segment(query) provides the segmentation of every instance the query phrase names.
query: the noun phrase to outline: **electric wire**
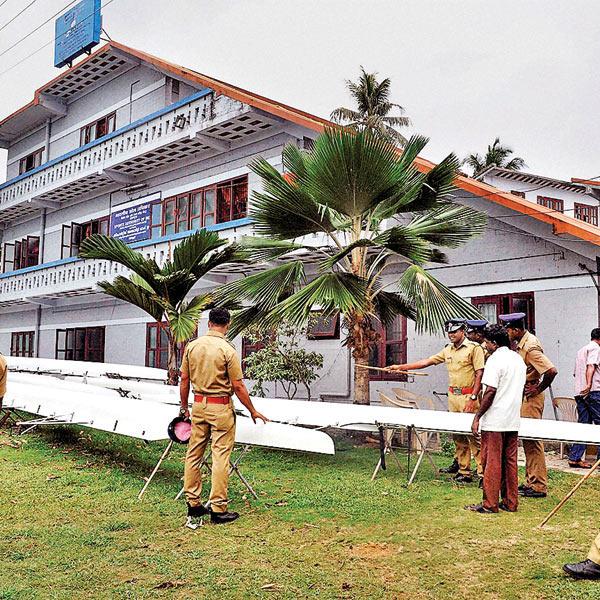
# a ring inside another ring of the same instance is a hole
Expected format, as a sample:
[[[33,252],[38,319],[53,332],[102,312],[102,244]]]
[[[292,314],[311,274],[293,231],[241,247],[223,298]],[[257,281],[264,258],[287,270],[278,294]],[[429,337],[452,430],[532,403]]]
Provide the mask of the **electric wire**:
[[[53,39],[48,42],[29,54],[6,69],[0,72],[0,77],[1,77],[15,68],[24,62],[50,45],[56,42]],[[101,10],[112,4],[115,0],[108,0],[101,8],[95,11],[86,17],[87,18],[95,14]]]
[[[7,0],[2,0],[4,1],[0,2],[0,8],[5,4],[7,4],[5,3],[9,1]]]
[[[0,26],[0,31],[4,30],[5,28],[13,22],[22,14],[36,2],[38,1],[36,0],[32,0],[31,2],[20,11],[12,18],[4,24],[5,25]]]

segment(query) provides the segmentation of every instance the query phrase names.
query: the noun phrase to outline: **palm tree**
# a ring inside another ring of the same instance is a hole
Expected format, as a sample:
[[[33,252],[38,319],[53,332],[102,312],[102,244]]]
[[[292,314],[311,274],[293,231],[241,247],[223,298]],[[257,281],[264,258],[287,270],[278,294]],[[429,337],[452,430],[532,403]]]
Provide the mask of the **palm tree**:
[[[159,267],[155,260],[146,258],[139,252],[132,249],[119,239],[97,234],[82,241],[79,257],[108,260],[120,263],[132,271],[130,277],[118,276],[111,282],[105,281],[98,283],[105,293],[141,308],[160,324],[165,316],[168,324],[168,383],[175,386],[178,381],[177,356],[176,344],[187,340],[194,334],[200,314],[214,305],[210,293],[200,294],[186,302],[186,297],[196,282],[215,268],[227,263],[242,262],[237,253],[239,248],[234,244],[227,245],[215,232],[201,230],[186,238],[175,247],[172,258]]]
[[[364,130],[357,133],[336,127],[319,135],[311,152],[303,152],[293,145],[285,146],[282,161],[287,172],[284,176],[262,158],[255,159],[249,167],[262,179],[264,192],[254,192],[251,214],[256,236],[242,239],[240,243],[250,260],[267,262],[285,258],[279,265],[223,286],[216,291],[216,299],[251,303],[234,317],[231,334],[237,335],[252,323],[267,329],[284,320],[299,327],[306,322],[312,309],[322,310],[326,315],[341,311],[347,331],[345,342],[351,349],[356,365],[367,366],[370,352],[378,338],[377,323],[388,324],[399,314],[415,320],[418,331],[439,331],[446,319],[456,315],[473,316],[478,314],[476,309],[434,278],[424,267],[429,262],[445,262],[445,257],[437,247],[457,247],[484,229],[485,216],[470,208],[450,203],[449,196],[459,161],[451,154],[427,174],[419,173],[412,162],[428,141],[422,137],[412,137],[401,156],[388,142]],[[367,369],[354,368],[355,402],[367,404],[369,400],[369,380]],[[317,262],[317,272],[312,276],[306,272],[307,258]],[[309,234],[316,234],[316,242],[309,244]]]
[[[485,169],[491,166],[495,166],[514,171],[518,171],[527,166],[523,158],[517,157],[508,158],[514,153],[510,147],[501,145],[499,138],[497,136],[492,145],[488,145],[485,156],[483,157],[477,153],[471,154],[463,160],[463,164],[468,165],[473,171],[473,176],[476,176]]]
[[[356,131],[369,130],[394,144],[404,147],[407,142],[406,138],[394,128],[410,126],[410,118],[401,115],[404,111],[403,107],[389,101],[391,84],[391,80],[386,78],[380,82],[376,79],[378,73],[367,73],[361,65],[361,74],[357,83],[347,79],[346,85],[357,106],[356,110],[342,107],[335,109],[331,114],[331,118],[334,122],[343,124]],[[388,114],[396,108],[401,114],[393,117]]]

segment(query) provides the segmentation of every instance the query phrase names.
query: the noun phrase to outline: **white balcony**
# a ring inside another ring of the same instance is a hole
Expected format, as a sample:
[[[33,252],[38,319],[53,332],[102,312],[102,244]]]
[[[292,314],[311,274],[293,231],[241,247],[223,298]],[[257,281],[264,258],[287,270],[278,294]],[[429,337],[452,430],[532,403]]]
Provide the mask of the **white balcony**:
[[[228,151],[233,147],[269,134],[279,124],[277,119],[223,95],[216,97],[211,90],[206,89],[145,118],[131,124],[0,185],[0,221],[8,221],[39,210],[40,206],[59,208],[70,200],[98,191],[108,186],[133,184],[155,172],[174,167],[184,159],[200,159]]]
[[[129,271],[120,264],[101,260],[86,260],[75,258],[69,258],[53,262],[6,273],[0,275],[0,308],[15,305],[37,304],[51,306],[61,299],[73,296],[81,296],[99,292],[98,281],[111,280],[120,275],[128,276]],[[190,232],[163,237],[154,243],[146,241],[131,245],[147,257],[153,259],[161,266],[171,256],[174,246]],[[209,227],[209,229],[218,231],[221,238],[230,242],[250,233],[249,219],[246,218]],[[238,275],[252,269],[252,265],[228,265],[210,273],[221,277],[207,284],[222,283],[227,275]]]

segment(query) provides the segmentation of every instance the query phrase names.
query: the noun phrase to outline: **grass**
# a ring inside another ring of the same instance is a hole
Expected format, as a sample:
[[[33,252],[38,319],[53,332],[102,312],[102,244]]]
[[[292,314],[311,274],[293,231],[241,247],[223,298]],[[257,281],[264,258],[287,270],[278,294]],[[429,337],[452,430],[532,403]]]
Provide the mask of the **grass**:
[[[185,504],[173,501],[181,482],[183,448],[178,447],[164,464],[141,502],[136,495],[165,445],[146,445],[131,439],[73,428],[53,428],[18,438],[0,433],[0,600],[106,598],[250,598],[489,599],[600,599],[599,583],[572,581],[561,574],[562,563],[584,558],[597,529],[598,481],[589,482],[542,531],[536,525],[576,481],[571,475],[551,472],[551,495],[545,500],[523,500],[518,514],[478,515],[463,510],[463,505],[481,500],[477,486],[458,487],[443,478],[436,479],[426,463],[411,489],[405,489],[406,474],[390,462],[389,469],[371,484],[370,475],[377,458],[377,449],[342,447],[335,457],[312,456],[254,449],[243,461],[244,471],[260,494],[260,501],[249,500],[237,477],[230,481],[231,508],[242,513],[240,520],[228,526],[205,526],[193,532],[183,527]]]

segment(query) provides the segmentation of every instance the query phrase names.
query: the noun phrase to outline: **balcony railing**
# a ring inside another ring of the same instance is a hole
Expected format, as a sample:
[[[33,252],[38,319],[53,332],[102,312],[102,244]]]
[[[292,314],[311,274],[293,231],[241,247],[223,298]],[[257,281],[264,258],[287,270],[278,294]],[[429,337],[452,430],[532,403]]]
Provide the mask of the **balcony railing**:
[[[61,260],[11,272],[0,274],[0,306],[6,306],[34,302],[51,305],[56,299],[72,296],[86,295],[97,291],[96,284],[100,281],[113,279],[119,275],[128,275],[130,271],[118,263],[100,260],[87,260],[76,258],[68,258]],[[140,242],[130,245],[143,253],[146,258],[154,259],[160,267],[171,255],[174,245],[191,233],[184,232],[179,234],[173,234],[154,241]],[[231,242],[244,234],[248,234],[250,219],[244,218],[207,227],[207,229],[219,232],[221,237]],[[249,268],[244,265],[232,265],[222,268],[223,274],[244,272]]]
[[[116,183],[133,183],[142,176],[185,158],[224,151],[237,142],[263,132],[276,123],[265,115],[253,112],[249,106],[225,96],[214,97],[212,91],[207,89],[68,153],[0,185],[0,221],[7,220],[38,210],[37,204],[44,201],[59,203]]]

